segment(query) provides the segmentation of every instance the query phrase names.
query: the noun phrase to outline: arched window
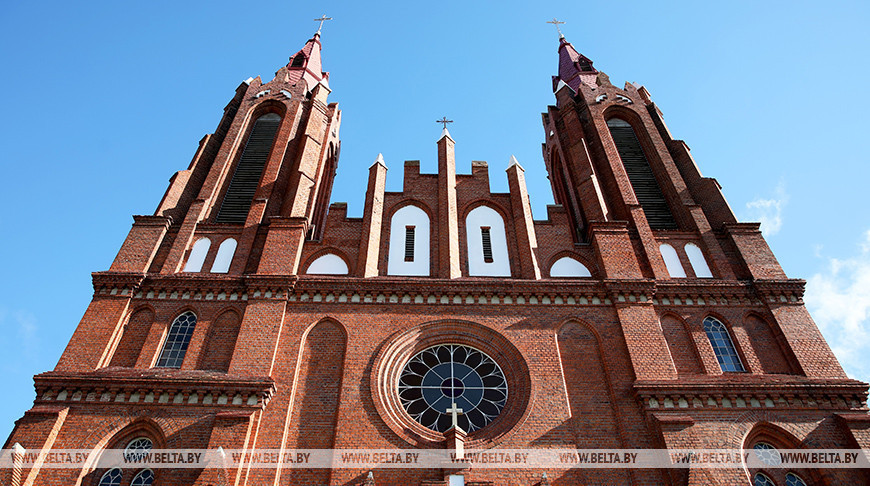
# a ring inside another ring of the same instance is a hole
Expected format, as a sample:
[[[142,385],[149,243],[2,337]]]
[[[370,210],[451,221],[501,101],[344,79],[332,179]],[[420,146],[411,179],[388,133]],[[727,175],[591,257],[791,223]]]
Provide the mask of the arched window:
[[[590,271],[580,262],[573,258],[565,256],[559,259],[550,267],[550,277],[591,277]]]
[[[707,317],[704,321],[704,330],[710,342],[720,366],[722,372],[741,372],[745,371],[726,328],[721,322],[711,317]]]
[[[97,486],[120,486],[123,474],[121,468],[113,468],[105,473],[101,478]]]
[[[207,238],[201,238],[195,242],[183,271],[186,272],[200,272],[207,255],[211,241]]]
[[[511,271],[504,222],[500,214],[492,208],[485,206],[478,206],[467,214],[466,221],[466,231],[468,254],[468,272],[470,276],[511,276]]]
[[[413,205],[407,205],[395,212],[392,217],[390,227],[390,240],[387,275],[424,276],[430,275],[430,224],[428,216],[421,208]]]
[[[130,486],[151,486],[153,482],[154,478],[154,472],[150,469],[144,469],[137,474],[133,479]]]
[[[130,441],[125,448],[124,453],[125,460],[132,462],[141,461],[146,453],[152,450],[153,446],[153,441],[146,437],[139,437]]]
[[[177,317],[172,324],[160,355],[158,359],[156,367],[167,368],[180,368],[184,359],[186,352],[197,321],[196,315],[190,311],[186,311]]]
[[[698,278],[712,278],[713,276],[708,266],[702,251],[698,246],[692,243],[687,243],[684,248],[694,271]]]
[[[228,273],[237,244],[236,240],[232,238],[229,238],[224,240],[219,247],[216,257],[211,269],[211,273]]]
[[[346,262],[336,254],[329,253],[319,257],[313,262],[309,266],[306,272],[308,274],[339,275],[347,275],[349,272]]]
[[[639,204],[643,209],[650,227],[654,229],[677,229],[677,225],[666,200],[651,168],[639,140],[630,124],[624,120],[617,118],[611,118],[607,122],[610,132]]]
[[[753,486],[776,486],[774,482],[766,475],[760,472],[754,475],[753,480]]]
[[[807,483],[799,476],[790,472],[786,474],[786,486],[807,486]]]
[[[686,278],[686,274],[679,259],[677,252],[670,244],[660,244],[660,251],[666,265],[667,270],[670,276],[674,278]]]
[[[281,117],[274,113],[267,113],[256,120],[225,195],[216,219],[217,223],[244,223],[246,219],[264,167],[268,159],[276,134],[281,122]]]

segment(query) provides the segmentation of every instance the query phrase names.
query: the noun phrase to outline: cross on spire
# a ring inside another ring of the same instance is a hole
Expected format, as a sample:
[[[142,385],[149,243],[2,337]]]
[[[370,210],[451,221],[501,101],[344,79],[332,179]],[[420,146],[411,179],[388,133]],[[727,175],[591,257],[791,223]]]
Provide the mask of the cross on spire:
[[[457,405],[454,401],[451,408],[446,409],[446,413],[450,413],[452,417],[452,426],[457,429],[459,429],[458,420],[458,414],[463,413],[463,409],[457,407]]]
[[[548,23],[553,24],[556,28],[560,38],[564,38],[564,36],[559,27],[560,24],[565,24],[565,22],[561,21],[559,21],[554,17],[552,21],[548,21],[545,23]]]
[[[316,19],[312,19],[315,21],[319,21],[320,23],[316,34],[320,34],[322,27],[324,21],[333,20],[333,18],[329,17],[327,17],[324,13],[321,18]]]
[[[441,123],[443,124],[443,128],[446,129],[448,123],[453,123],[453,120],[449,120],[445,117],[441,117],[443,118],[440,120],[436,120],[437,123]]]

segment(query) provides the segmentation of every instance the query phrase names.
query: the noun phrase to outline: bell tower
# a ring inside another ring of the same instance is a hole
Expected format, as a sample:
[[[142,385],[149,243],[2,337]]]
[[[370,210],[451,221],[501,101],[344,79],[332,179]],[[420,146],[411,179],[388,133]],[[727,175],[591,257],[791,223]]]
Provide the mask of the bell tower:
[[[329,73],[322,71],[319,31],[279,69],[271,81],[263,82],[260,77],[247,79],[236,89],[236,95],[225,108],[223,117],[215,133],[204,137],[189,167],[173,176],[169,187],[154,216],[139,216],[111,271],[157,272],[168,275],[186,271],[211,271],[223,240],[232,239],[234,248],[229,265],[225,272],[237,275],[245,273],[295,273],[299,251],[305,238],[318,239],[321,235],[338,159],[340,112],[335,103],[329,104]],[[260,256],[281,253],[279,260],[260,266]],[[197,243],[204,238],[209,240],[209,247]]]

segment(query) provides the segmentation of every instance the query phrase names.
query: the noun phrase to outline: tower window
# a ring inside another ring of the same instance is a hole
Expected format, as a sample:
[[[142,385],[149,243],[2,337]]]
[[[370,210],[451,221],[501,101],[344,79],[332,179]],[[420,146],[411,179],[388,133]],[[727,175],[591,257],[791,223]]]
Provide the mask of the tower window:
[[[302,67],[306,58],[300,53],[294,57],[292,62],[291,67]]]
[[[246,219],[254,196],[273,144],[281,119],[279,115],[270,113],[260,117],[256,120],[225,195],[216,219],[217,223],[244,223]]]
[[[162,368],[180,368],[182,364],[197,321],[196,315],[192,311],[187,311],[178,316],[173,322],[171,326],[156,366]]]
[[[674,229],[678,228],[667,202],[657,181],[646,156],[632,126],[624,120],[617,118],[611,118],[607,122],[612,138],[624,167],[638,202],[642,208],[649,224],[652,229]]]
[[[406,226],[405,231],[405,250],[404,261],[409,262],[414,262],[414,254],[415,232],[415,226]]]
[[[483,252],[484,261],[487,263],[493,263],[493,258],[492,245],[491,240],[490,227],[481,227],[481,232]]]
[[[711,317],[707,317],[704,321],[704,330],[710,342],[720,367],[723,372],[744,372],[745,370],[735,349],[732,341],[724,324]]]

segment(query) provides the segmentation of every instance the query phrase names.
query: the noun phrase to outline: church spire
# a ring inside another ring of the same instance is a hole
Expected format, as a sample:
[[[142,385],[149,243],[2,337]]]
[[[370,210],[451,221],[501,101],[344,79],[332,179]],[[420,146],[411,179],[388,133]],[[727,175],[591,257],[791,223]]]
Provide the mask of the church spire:
[[[329,72],[322,72],[321,52],[322,48],[320,30],[318,30],[306,43],[303,48],[289,58],[289,61],[285,68],[287,73],[286,81],[292,84],[296,84],[301,80],[305,81],[308,89],[312,90],[319,82],[328,85]]]
[[[559,90],[560,81],[571,87],[575,92],[579,91],[580,83],[584,83],[594,88],[596,84],[596,79],[598,72],[593,66],[593,62],[588,58],[579,53],[570,42],[568,42],[564,37],[560,35],[558,76],[553,76],[553,88],[554,92]]]

